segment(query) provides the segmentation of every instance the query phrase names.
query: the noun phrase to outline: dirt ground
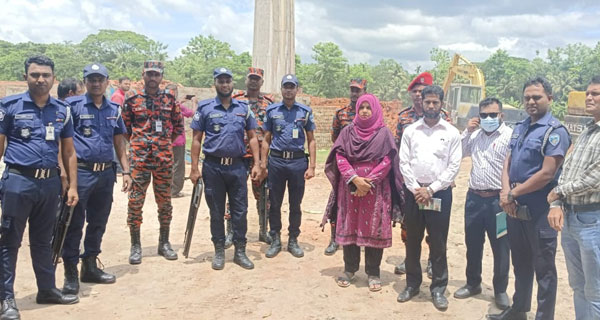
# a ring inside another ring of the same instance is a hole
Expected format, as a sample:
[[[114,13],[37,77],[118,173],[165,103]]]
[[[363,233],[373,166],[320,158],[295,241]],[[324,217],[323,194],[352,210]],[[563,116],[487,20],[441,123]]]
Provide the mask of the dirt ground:
[[[243,319],[451,319],[485,319],[485,313],[497,311],[493,305],[493,291],[491,285],[492,258],[490,248],[486,245],[483,264],[483,293],[471,299],[457,300],[451,296],[465,281],[465,250],[463,231],[463,212],[470,162],[465,160],[456,184],[448,245],[449,283],[447,293],[450,308],[445,312],[438,312],[430,302],[429,281],[425,276],[420,295],[404,304],[396,302],[397,295],[405,286],[405,277],[393,274],[394,265],[404,259],[404,248],[400,238],[400,227],[394,228],[394,247],[385,250],[381,268],[383,289],[376,293],[368,292],[365,272],[360,270],[353,285],[348,288],[339,288],[333,278],[343,270],[342,251],[332,256],[322,255],[329,239],[329,226],[322,233],[319,225],[330,188],[324,175],[322,164],[318,168],[318,175],[307,183],[303,206],[302,234],[299,239],[306,256],[298,259],[283,251],[273,259],[265,259],[266,244],[258,242],[258,226],[256,208],[250,200],[248,219],[248,254],[255,264],[255,270],[247,271],[232,263],[233,249],[226,250],[226,265],[224,271],[211,270],[213,248],[210,239],[208,210],[204,200],[199,213],[189,260],[182,257],[181,252],[192,185],[188,181],[184,190],[187,196],[173,201],[174,210],[170,241],[179,253],[179,261],[168,261],[157,255],[158,227],[154,198],[150,191],[145,207],[145,221],[142,228],[143,264],[136,266],[128,265],[130,241],[126,220],[126,196],[115,188],[113,210],[103,242],[103,252],[100,257],[107,271],[117,275],[117,283],[110,285],[93,285],[82,283],[79,303],[71,306],[39,305],[35,303],[36,285],[27,248],[29,243],[26,235],[19,256],[16,284],[16,297],[23,319],[208,319],[222,318]],[[559,244],[556,260],[559,275],[556,319],[573,319],[572,292],[568,285],[564,256]],[[59,265],[57,271],[57,286],[61,289],[63,281],[63,267]],[[512,269],[508,293],[512,296],[514,279]],[[427,250],[425,245],[421,265],[426,263]],[[283,237],[285,247],[288,234]],[[529,320],[535,316],[530,312]]]

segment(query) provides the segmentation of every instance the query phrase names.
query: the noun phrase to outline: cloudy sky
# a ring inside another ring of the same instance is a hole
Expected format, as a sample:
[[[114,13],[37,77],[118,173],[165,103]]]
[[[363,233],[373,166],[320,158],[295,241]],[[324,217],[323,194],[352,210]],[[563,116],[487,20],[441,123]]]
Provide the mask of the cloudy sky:
[[[537,51],[543,57],[547,49],[578,42],[593,46],[600,40],[600,1],[580,0],[483,1],[479,0],[451,1],[435,0],[423,1],[341,0],[296,0],[296,49],[303,61],[310,60],[312,46],[322,40],[338,43],[351,63],[366,62],[376,64],[381,58],[394,58],[410,70],[418,65],[429,66],[429,51],[435,47],[461,53],[474,61],[482,61],[499,48],[507,50],[511,55],[528,58],[535,57]],[[87,35],[102,29],[130,30],[143,34],[168,45],[169,57],[175,57],[193,36],[213,34],[218,39],[229,42],[237,52],[251,51],[254,13],[254,0],[48,0],[44,1],[26,0],[0,0],[0,39],[12,42],[59,42],[66,41],[79,42]]]

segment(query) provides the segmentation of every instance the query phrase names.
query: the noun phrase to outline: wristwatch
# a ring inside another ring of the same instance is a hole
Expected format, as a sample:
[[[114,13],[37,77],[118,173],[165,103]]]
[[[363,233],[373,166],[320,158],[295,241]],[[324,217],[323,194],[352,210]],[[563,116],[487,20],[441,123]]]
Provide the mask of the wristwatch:
[[[507,200],[510,202],[514,202],[514,198],[511,191],[509,191],[507,195]]]
[[[127,175],[131,176],[131,173],[129,172],[124,172],[120,173],[123,175]]]

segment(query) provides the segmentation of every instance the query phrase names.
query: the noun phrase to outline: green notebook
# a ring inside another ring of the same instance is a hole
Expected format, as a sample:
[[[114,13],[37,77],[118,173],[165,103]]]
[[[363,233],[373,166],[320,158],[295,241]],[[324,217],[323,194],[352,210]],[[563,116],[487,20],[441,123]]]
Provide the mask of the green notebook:
[[[507,234],[507,216],[506,212],[503,211],[496,214],[496,237],[497,239]]]

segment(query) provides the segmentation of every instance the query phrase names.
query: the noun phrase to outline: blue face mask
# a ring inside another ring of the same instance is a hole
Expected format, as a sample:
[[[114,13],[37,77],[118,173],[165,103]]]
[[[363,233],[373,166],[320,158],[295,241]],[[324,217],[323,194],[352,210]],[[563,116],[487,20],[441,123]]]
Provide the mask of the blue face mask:
[[[480,125],[483,130],[487,132],[493,132],[498,129],[500,125],[500,120],[498,115],[495,119],[489,116],[485,118],[480,118]]]

